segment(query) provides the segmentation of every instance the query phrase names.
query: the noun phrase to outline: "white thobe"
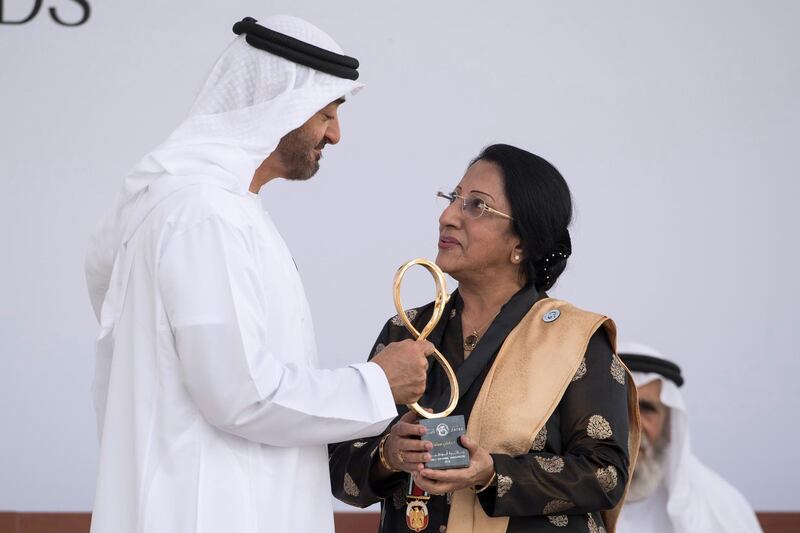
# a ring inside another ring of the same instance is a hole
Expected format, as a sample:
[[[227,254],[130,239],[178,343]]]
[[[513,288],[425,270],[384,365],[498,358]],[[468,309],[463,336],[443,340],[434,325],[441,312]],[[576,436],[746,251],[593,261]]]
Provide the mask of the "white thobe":
[[[651,496],[641,501],[625,503],[618,519],[617,528],[618,533],[634,533],[638,532],[657,533],[675,533],[671,520],[667,512],[668,495],[662,483]]]
[[[682,478],[680,488],[674,483],[668,488],[663,482],[653,495],[641,501],[625,503],[617,525],[617,533],[637,533],[641,532],[656,533],[760,533],[762,530],[755,514],[749,504],[739,492],[718,475],[692,458],[691,478]]]
[[[333,532],[326,444],[380,433],[397,413],[386,377],[374,362],[332,370],[319,369],[311,317],[299,274],[286,245],[255,195],[233,193],[212,185],[192,185],[170,195],[149,212],[117,253],[101,315],[95,390],[101,445],[92,533],[224,533]]]

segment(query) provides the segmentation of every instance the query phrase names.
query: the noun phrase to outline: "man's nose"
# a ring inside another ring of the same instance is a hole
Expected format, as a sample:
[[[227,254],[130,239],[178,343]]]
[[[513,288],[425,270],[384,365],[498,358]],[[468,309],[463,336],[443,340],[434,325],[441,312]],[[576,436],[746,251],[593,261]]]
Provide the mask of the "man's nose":
[[[650,442],[653,442],[654,435],[653,434],[655,429],[653,423],[645,417],[642,417],[641,422],[641,431],[643,435],[647,437]]]
[[[338,116],[329,122],[329,123],[325,133],[325,138],[329,144],[337,144],[341,138],[341,134],[339,121]]]

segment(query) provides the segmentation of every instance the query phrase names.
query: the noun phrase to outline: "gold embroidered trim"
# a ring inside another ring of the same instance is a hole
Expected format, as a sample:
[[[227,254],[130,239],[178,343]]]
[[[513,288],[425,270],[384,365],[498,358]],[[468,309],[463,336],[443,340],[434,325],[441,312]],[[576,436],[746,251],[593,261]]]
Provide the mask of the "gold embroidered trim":
[[[586,362],[586,358],[582,359],[581,363],[578,369],[573,377],[571,381],[573,382],[577,381],[585,376],[587,372]]]
[[[543,514],[556,514],[561,513],[574,506],[574,504],[570,502],[563,500],[552,500],[546,504],[543,510]]]
[[[563,527],[567,526],[569,522],[567,515],[554,515],[547,517],[551,524],[557,527]]]
[[[502,475],[497,475],[497,497],[500,498],[509,492],[513,484],[513,481],[511,477]]]
[[[563,469],[565,465],[563,458],[558,456],[548,457],[535,456],[535,460],[544,471],[550,473],[560,473]]]
[[[605,468],[597,469],[595,474],[600,485],[604,492],[609,492],[615,488],[616,488],[618,481],[618,475],[614,465],[610,465]]]
[[[613,431],[608,421],[600,415],[593,415],[590,419],[587,426],[587,432],[589,436],[595,439],[602,440],[607,439],[613,436]]]
[[[358,487],[352,478],[349,473],[345,473],[343,486],[345,493],[353,497],[359,497],[360,491]]]

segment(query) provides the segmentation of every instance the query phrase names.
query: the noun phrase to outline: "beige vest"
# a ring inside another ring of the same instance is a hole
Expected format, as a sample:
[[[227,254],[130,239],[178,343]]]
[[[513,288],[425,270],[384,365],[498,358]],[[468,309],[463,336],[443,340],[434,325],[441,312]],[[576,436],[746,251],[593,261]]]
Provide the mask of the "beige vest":
[[[566,302],[548,298],[536,303],[505,340],[482,386],[470,416],[466,434],[491,453],[500,453],[516,456],[526,453],[532,448],[534,439],[556,408],[582,361],[592,335],[601,327],[605,327],[613,349],[616,353],[616,328],[612,320],[604,316],[581,310]],[[472,490],[464,489],[454,493],[448,521],[448,533],[506,533],[509,517],[487,517]],[[636,389],[632,378],[626,368],[628,394],[630,430],[628,441],[630,460],[628,483],[631,478],[639,446],[639,415]],[[602,512],[607,532],[613,533],[624,498],[614,509]],[[551,310],[560,310],[560,316],[552,322],[545,322],[542,317]]]

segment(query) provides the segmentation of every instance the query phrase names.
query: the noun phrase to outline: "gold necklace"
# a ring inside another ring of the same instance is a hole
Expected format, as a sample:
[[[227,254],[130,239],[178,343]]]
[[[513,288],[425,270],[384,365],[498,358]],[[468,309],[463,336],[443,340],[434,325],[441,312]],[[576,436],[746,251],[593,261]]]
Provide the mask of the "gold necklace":
[[[463,346],[464,350],[470,352],[474,350],[478,342],[481,337],[482,331],[491,324],[494,319],[499,313],[498,311],[480,328],[473,330],[471,334],[465,337],[463,341]]]

